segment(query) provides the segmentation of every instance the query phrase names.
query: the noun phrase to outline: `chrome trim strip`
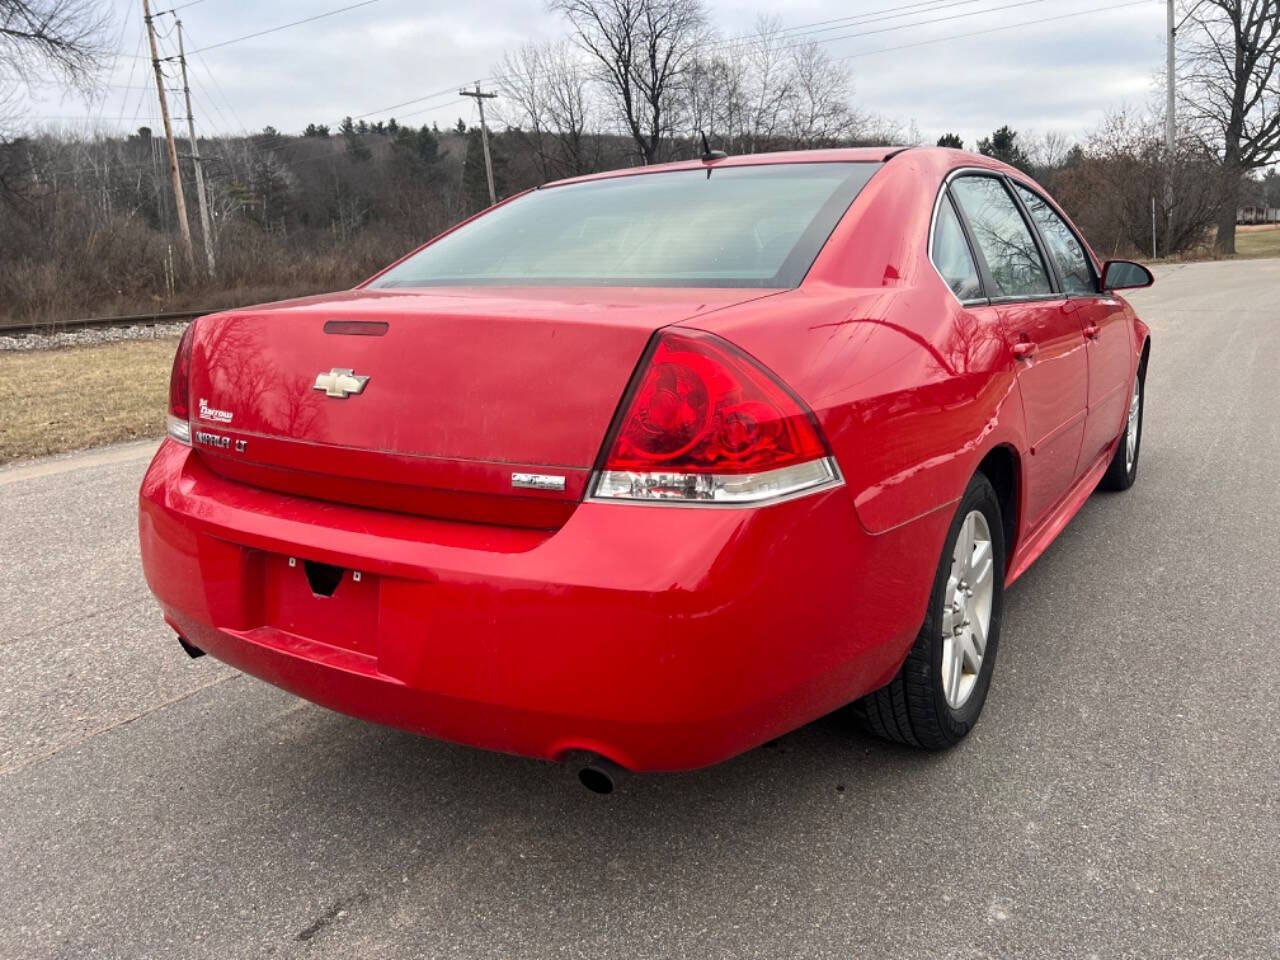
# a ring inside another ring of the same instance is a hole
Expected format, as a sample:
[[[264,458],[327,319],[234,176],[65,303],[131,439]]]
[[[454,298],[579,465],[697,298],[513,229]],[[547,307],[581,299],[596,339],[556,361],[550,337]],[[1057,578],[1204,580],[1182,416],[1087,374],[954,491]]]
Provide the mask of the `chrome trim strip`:
[[[991,298],[990,303],[995,304],[999,304],[1029,302],[1046,302],[1069,299],[1064,295],[1056,293],[1019,296],[1008,296]]]
[[[566,489],[566,477],[562,475],[555,475],[514,472],[511,476],[511,484],[513,488],[531,489],[562,492]]]
[[[950,183],[959,177],[969,175],[983,175],[1001,180],[1008,178],[1017,184],[1022,182],[1012,178],[1002,171],[981,167],[966,166],[950,170],[940,185],[935,201],[928,234],[927,258],[946,289],[963,307],[969,307],[1002,303],[1030,302],[1069,299],[1064,292],[1054,292],[1042,295],[1003,297],[988,297],[980,300],[960,301],[932,259],[932,249],[937,220],[942,200],[947,196]],[[1038,251],[1041,242],[1033,226],[1032,228]],[[1082,244],[1088,254],[1092,255],[1087,245]],[[1049,264],[1045,263],[1046,272],[1051,269]],[[1051,209],[1056,209],[1056,205],[1050,203]],[[971,256],[975,256],[975,252],[971,250]]]
[[[970,300],[961,300],[941,272],[932,256],[938,216],[942,202],[947,199],[949,185],[955,174],[970,168],[962,168],[951,172],[943,181],[936,196],[928,232],[926,254],[928,260],[947,291],[962,307],[967,308],[990,305],[992,301],[987,297]],[[977,263],[974,251],[970,250],[971,257],[974,257],[974,265],[977,270]],[[968,238],[962,229],[962,233],[968,246]],[[981,283],[981,272],[979,278]]]

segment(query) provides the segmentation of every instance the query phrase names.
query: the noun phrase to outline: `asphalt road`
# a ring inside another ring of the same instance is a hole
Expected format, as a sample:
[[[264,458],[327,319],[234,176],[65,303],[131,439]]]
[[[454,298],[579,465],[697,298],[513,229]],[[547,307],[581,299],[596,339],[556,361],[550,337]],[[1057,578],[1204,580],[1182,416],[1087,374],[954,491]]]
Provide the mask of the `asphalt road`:
[[[831,718],[700,774],[634,778],[609,798],[588,794],[553,766],[435,743],[332,714],[211,661],[186,659],[163,624],[140,576],[134,497],[147,445],[0,472],[0,957],[569,957],[682,958],[1277,957],[1280,945],[1280,260],[1194,265],[1163,270],[1158,287],[1133,297],[1155,334],[1139,484],[1126,495],[1097,495],[1008,598],[1000,660],[982,724],[964,745],[940,757],[887,746]]]

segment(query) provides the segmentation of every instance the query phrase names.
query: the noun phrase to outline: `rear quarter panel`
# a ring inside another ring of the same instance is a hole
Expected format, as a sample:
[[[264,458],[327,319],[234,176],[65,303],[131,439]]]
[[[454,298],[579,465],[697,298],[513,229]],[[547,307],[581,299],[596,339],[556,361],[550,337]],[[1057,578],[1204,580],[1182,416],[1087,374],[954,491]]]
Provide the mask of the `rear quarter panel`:
[[[928,256],[928,230],[938,189],[951,164],[945,152],[896,157],[872,179],[836,229],[802,286],[792,292],[699,321],[696,325],[732,340],[778,374],[813,408],[839,462],[863,527],[879,535],[957,503],[982,458],[997,444],[1024,450],[1023,420],[1012,355],[994,308],[962,308],[935,270]],[[942,548],[940,541],[920,544],[931,571]]]

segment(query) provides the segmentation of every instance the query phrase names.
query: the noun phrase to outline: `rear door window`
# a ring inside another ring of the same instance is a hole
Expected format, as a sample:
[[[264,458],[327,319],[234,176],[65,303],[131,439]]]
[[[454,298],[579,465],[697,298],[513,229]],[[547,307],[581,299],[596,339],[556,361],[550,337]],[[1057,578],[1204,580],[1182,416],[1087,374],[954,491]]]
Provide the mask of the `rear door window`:
[[[975,175],[957,178],[950,187],[969,224],[972,235],[986,262],[994,288],[991,297],[1009,299],[1046,296],[1054,293],[1049,275],[1031,230],[1018,207],[1001,180],[990,176]]]
[[[935,224],[931,256],[939,272],[957,298],[964,302],[984,299],[982,284],[974,257],[955,211],[950,197],[943,197]]]
[[[1021,185],[1014,185],[1036,224],[1053,260],[1057,266],[1064,290],[1069,295],[1094,295],[1099,291],[1089,259],[1082,245],[1071,229],[1041,196]]]

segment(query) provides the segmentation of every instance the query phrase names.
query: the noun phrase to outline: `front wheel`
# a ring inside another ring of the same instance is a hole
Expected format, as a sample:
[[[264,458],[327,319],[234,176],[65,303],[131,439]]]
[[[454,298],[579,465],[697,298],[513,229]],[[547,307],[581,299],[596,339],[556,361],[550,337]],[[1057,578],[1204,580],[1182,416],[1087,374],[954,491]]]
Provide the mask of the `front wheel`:
[[[972,479],[953,520],[935,577],[928,614],[921,630],[898,675],[887,686],[859,700],[854,709],[864,725],[883,738],[931,750],[948,748],[966,736],[977,720],[986,698],[995,660],[1002,614],[1005,552],[1000,506],[991,482],[980,472]]]
[[[1140,369],[1135,376],[1124,432],[1106,472],[1099,483],[1100,490],[1123,491],[1132,487],[1136,479],[1141,442],[1144,396],[1144,371]]]

